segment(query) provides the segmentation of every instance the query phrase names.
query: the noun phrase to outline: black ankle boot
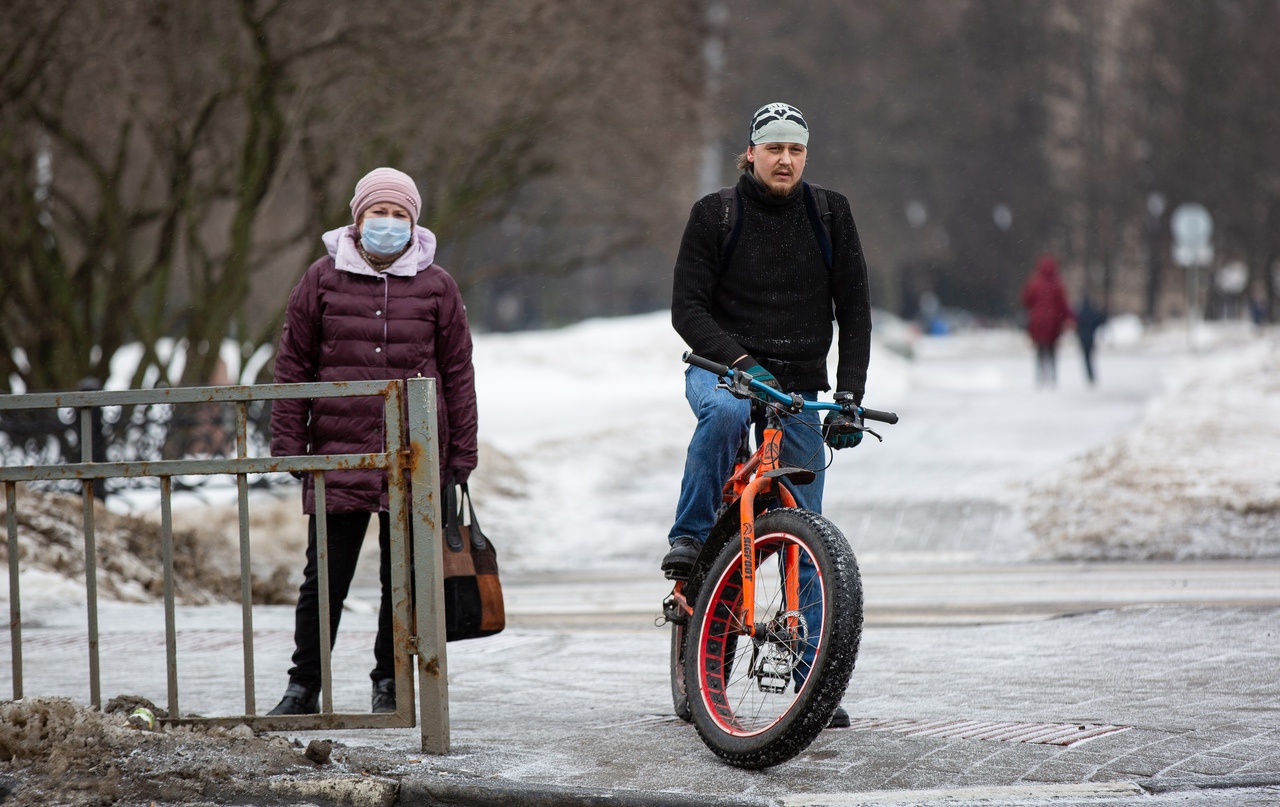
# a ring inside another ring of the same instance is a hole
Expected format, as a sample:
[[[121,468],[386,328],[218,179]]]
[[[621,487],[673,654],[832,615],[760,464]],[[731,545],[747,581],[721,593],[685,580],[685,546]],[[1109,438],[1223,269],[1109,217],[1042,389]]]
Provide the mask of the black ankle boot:
[[[300,684],[290,683],[280,703],[268,713],[269,716],[286,715],[315,714],[319,713],[319,689],[310,689]]]
[[[691,537],[681,536],[675,540],[666,556],[662,560],[661,569],[669,580],[683,580],[687,579],[694,563],[700,553],[702,545]]]
[[[372,701],[371,712],[376,713],[394,713],[396,709],[395,679],[383,679],[373,682],[372,691]]]
[[[827,728],[849,728],[851,724],[850,716],[843,706],[838,706],[832,716]]]

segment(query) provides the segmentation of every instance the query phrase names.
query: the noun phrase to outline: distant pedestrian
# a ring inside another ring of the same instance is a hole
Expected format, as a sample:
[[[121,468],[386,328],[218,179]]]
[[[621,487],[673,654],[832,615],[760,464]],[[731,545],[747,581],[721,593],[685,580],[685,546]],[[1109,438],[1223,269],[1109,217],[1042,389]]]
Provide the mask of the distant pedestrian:
[[[1065,327],[1075,319],[1068,301],[1066,290],[1059,276],[1057,259],[1047,253],[1037,260],[1036,268],[1022,290],[1021,301],[1027,312],[1027,330],[1036,350],[1036,385],[1047,386],[1056,386],[1056,351],[1057,341]]]
[[[1097,306],[1089,295],[1085,294],[1082,298],[1079,308],[1076,314],[1076,330],[1079,340],[1088,382],[1092,386],[1096,380],[1093,362],[1093,353],[1097,331],[1105,324],[1108,318],[1106,310]]]

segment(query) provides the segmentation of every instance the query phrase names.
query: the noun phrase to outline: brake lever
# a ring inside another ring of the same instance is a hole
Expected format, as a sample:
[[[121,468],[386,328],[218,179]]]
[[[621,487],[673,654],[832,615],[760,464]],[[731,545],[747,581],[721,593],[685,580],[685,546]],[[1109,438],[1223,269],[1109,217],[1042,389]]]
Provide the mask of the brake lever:
[[[854,404],[842,405],[843,412],[853,418],[856,428],[863,433],[870,434],[876,437],[879,442],[884,442],[882,437],[879,433],[865,426],[865,421],[862,416],[861,407]]]
[[[723,382],[716,384],[716,388],[721,389],[736,398],[743,398],[750,401],[751,393],[742,388],[741,384],[734,383],[728,384]]]
[[[751,376],[743,371],[735,371],[732,377],[732,380],[727,383],[722,375],[721,379],[721,383],[717,384],[716,388],[725,390],[736,397],[742,399],[750,399],[754,397],[750,386]]]

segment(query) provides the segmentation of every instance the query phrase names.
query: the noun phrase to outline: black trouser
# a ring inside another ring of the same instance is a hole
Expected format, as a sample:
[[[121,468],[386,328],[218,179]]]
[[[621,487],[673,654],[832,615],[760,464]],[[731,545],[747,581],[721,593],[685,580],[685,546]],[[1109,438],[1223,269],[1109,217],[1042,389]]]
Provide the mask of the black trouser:
[[[316,517],[311,515],[309,522],[306,562],[296,610],[294,666],[289,671],[290,682],[315,690],[319,688],[321,680],[319,604]],[[348,593],[371,515],[367,512],[327,514],[327,532],[331,647],[336,637],[345,599]],[[379,533],[381,598],[374,652],[376,664],[370,676],[375,681],[394,678],[389,533],[389,514],[379,512]]]
[[[1051,385],[1056,384],[1056,343],[1036,344],[1036,380],[1038,384]]]

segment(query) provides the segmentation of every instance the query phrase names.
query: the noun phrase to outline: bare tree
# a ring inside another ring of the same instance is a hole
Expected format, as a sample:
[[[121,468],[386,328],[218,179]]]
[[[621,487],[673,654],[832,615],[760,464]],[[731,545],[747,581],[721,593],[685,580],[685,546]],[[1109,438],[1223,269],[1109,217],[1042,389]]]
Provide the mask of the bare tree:
[[[1280,130],[1280,88],[1273,79],[1280,67],[1280,6],[1264,0],[1232,0],[1172,6],[1148,0],[1139,7],[1139,22],[1145,35],[1135,43],[1135,72],[1148,101],[1143,108],[1142,135],[1150,145],[1152,173],[1172,204],[1191,200],[1205,204],[1214,215],[1216,248],[1225,258],[1245,260],[1251,271],[1251,287],[1264,293],[1269,318],[1278,316],[1274,268],[1280,257],[1280,156],[1275,147],[1276,132]]]
[[[953,304],[996,315],[1013,314],[1016,289],[1036,251],[1059,251],[1080,287],[1110,298],[1116,307],[1143,311],[1149,271],[1148,251],[1168,247],[1150,228],[1145,196],[1159,190],[1173,205],[1193,198],[1210,206],[1220,224],[1222,253],[1247,259],[1259,287],[1276,261],[1280,210],[1275,201],[1276,82],[1280,7],[1269,0],[1231,0],[1178,4],[1154,0],[1053,0],[1031,3],[996,0],[905,0],[897,3],[857,2],[822,5],[744,0],[731,6],[727,76],[732,90],[722,126],[735,133],[755,105],[776,97],[793,99],[810,117],[814,132],[810,176],[851,194],[880,300],[911,312],[912,276],[921,274]],[[994,222],[996,209],[1004,209],[1008,230]],[[1274,306],[1274,283],[1266,287]]]
[[[696,33],[696,13],[673,1],[611,10],[598,3],[439,0],[428,4],[401,0],[365,7],[308,0],[242,0],[214,5],[156,0],[67,0],[63,4],[6,8],[0,21],[0,50],[6,60],[0,86],[0,158],[6,167],[0,193],[15,213],[0,225],[0,389],[16,374],[31,389],[66,388],[87,374],[102,377],[118,346],[136,339],[147,351],[132,383],[175,377],[183,384],[206,383],[213,375],[222,341],[231,336],[249,350],[273,340],[288,287],[316,253],[322,230],[349,222],[346,203],[356,178],[378,164],[394,164],[416,177],[427,194],[424,222],[452,246],[485,239],[518,203],[558,211],[547,226],[601,229],[603,236],[567,246],[557,266],[613,253],[671,227],[666,195],[681,187],[690,161],[677,142],[644,164],[664,130],[659,113],[696,121],[695,95],[684,47]],[[172,353],[156,350],[166,336],[186,345],[180,376]],[[463,262],[451,267],[463,282],[492,269]],[[622,212],[632,205],[600,202],[634,196],[638,216]]]

